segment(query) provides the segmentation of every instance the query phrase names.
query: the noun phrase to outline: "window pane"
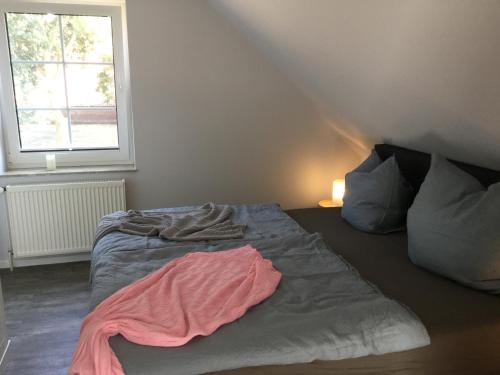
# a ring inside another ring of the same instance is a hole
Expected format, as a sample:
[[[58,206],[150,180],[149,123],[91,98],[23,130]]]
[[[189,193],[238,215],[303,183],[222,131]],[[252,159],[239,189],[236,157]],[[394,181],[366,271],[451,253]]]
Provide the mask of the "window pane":
[[[114,73],[113,66],[72,64],[67,66],[66,72],[68,91],[68,99],[70,107],[91,106],[115,106],[115,94]]]
[[[118,134],[116,110],[70,110],[73,148],[81,148],[118,147]]]
[[[59,23],[58,16],[49,14],[30,14],[8,13],[7,18],[9,41],[12,60],[43,61],[61,61],[62,57],[61,52],[61,45],[59,37]]]
[[[65,92],[63,70],[63,64],[13,64],[13,72],[15,87],[16,99],[16,103],[19,108],[60,108],[66,106]]]
[[[19,110],[18,115],[22,149],[48,149],[69,148],[69,143],[67,113],[66,111],[44,110],[31,111]]]
[[[62,16],[62,21],[64,40],[64,44],[65,60],[72,62],[113,62],[112,38],[111,17],[81,16]]]
[[[119,148],[114,69],[113,61],[112,24],[110,17],[40,14],[28,14],[8,13],[6,17],[8,26],[9,42],[21,147],[21,151],[60,149],[64,150],[106,148]]]

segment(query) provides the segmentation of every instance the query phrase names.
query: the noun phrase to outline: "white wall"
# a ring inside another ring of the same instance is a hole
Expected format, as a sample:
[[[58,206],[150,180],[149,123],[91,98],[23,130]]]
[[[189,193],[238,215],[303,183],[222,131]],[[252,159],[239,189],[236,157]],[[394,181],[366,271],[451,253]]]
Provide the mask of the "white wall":
[[[356,150],[336,132],[308,98],[298,89],[228,22],[204,1],[192,0],[127,0],[128,26],[133,108],[136,148],[137,172],[103,174],[30,177],[0,177],[0,186],[11,184],[126,177],[128,208],[150,208],[202,203],[208,201],[237,203],[267,201],[277,201],[286,208],[312,206],[329,195],[332,178],[341,176],[361,159]],[[0,261],[7,258],[4,235],[0,233]]]
[[[500,24],[500,2],[483,0],[313,0],[210,0],[212,5],[231,20],[268,56],[301,87],[326,112],[333,123],[353,139],[366,145],[382,140],[426,151],[439,151],[449,157],[493,168],[500,169],[500,50],[499,46]]]
[[[203,202],[209,200],[237,202],[278,201],[286,207],[313,206],[317,200],[328,193],[329,181],[335,176],[339,176],[354,162],[352,153],[309,99],[301,92],[228,22],[211,8],[206,1],[145,1],[133,0],[127,2],[137,163],[139,170],[135,183],[148,185],[148,194],[141,195],[137,200],[138,205],[150,207]]]

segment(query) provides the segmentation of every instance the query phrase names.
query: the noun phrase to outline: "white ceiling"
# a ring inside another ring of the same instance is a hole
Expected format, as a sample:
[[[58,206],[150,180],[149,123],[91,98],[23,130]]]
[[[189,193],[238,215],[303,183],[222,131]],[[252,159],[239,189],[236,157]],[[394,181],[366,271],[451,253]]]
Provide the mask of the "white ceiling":
[[[500,1],[454,0],[210,0],[211,4],[237,27],[271,60],[320,106],[334,128],[356,144],[366,148],[378,140],[428,151],[438,151],[449,157],[500,169]]]

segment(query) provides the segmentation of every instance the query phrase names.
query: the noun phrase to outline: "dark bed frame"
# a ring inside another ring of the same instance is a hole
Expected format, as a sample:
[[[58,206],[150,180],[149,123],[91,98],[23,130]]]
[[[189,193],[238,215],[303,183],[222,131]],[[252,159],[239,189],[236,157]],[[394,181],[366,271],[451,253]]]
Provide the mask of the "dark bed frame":
[[[383,161],[395,154],[401,172],[414,188],[417,192],[424,179],[430,166],[431,157],[430,154],[388,144],[377,144],[374,149]],[[492,184],[500,181],[500,172],[454,160],[449,160],[458,167],[476,178],[486,187]]]
[[[404,231],[385,235],[370,234],[357,231],[341,218],[341,208],[311,208],[291,210],[286,212],[309,232],[319,232],[331,248],[356,268],[364,278],[376,285],[384,294],[404,304],[417,314],[428,330],[432,345],[412,350],[381,355],[326,362],[316,361],[310,364],[300,364],[288,366],[273,366],[254,369],[246,369],[233,373],[240,375],[261,374],[284,375],[313,374],[317,375],[336,374],[364,375],[383,374],[440,375],[500,374],[500,297],[471,289],[420,268],[411,263],[407,254],[407,236]],[[387,144],[378,144],[374,148],[383,161],[394,154],[403,174],[417,191],[424,179],[429,168],[431,155],[425,153]],[[477,178],[485,187],[500,181],[500,172],[489,169],[451,160],[455,165]]]

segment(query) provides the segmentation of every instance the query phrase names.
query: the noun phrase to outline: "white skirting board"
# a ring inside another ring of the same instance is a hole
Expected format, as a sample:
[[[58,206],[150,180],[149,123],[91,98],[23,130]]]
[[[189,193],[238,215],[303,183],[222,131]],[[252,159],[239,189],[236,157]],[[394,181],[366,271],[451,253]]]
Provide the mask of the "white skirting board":
[[[11,342],[11,340],[9,339],[7,339],[6,343],[2,343],[2,344],[0,347],[1,354],[0,361],[0,374],[2,373],[1,370],[1,368]]]

